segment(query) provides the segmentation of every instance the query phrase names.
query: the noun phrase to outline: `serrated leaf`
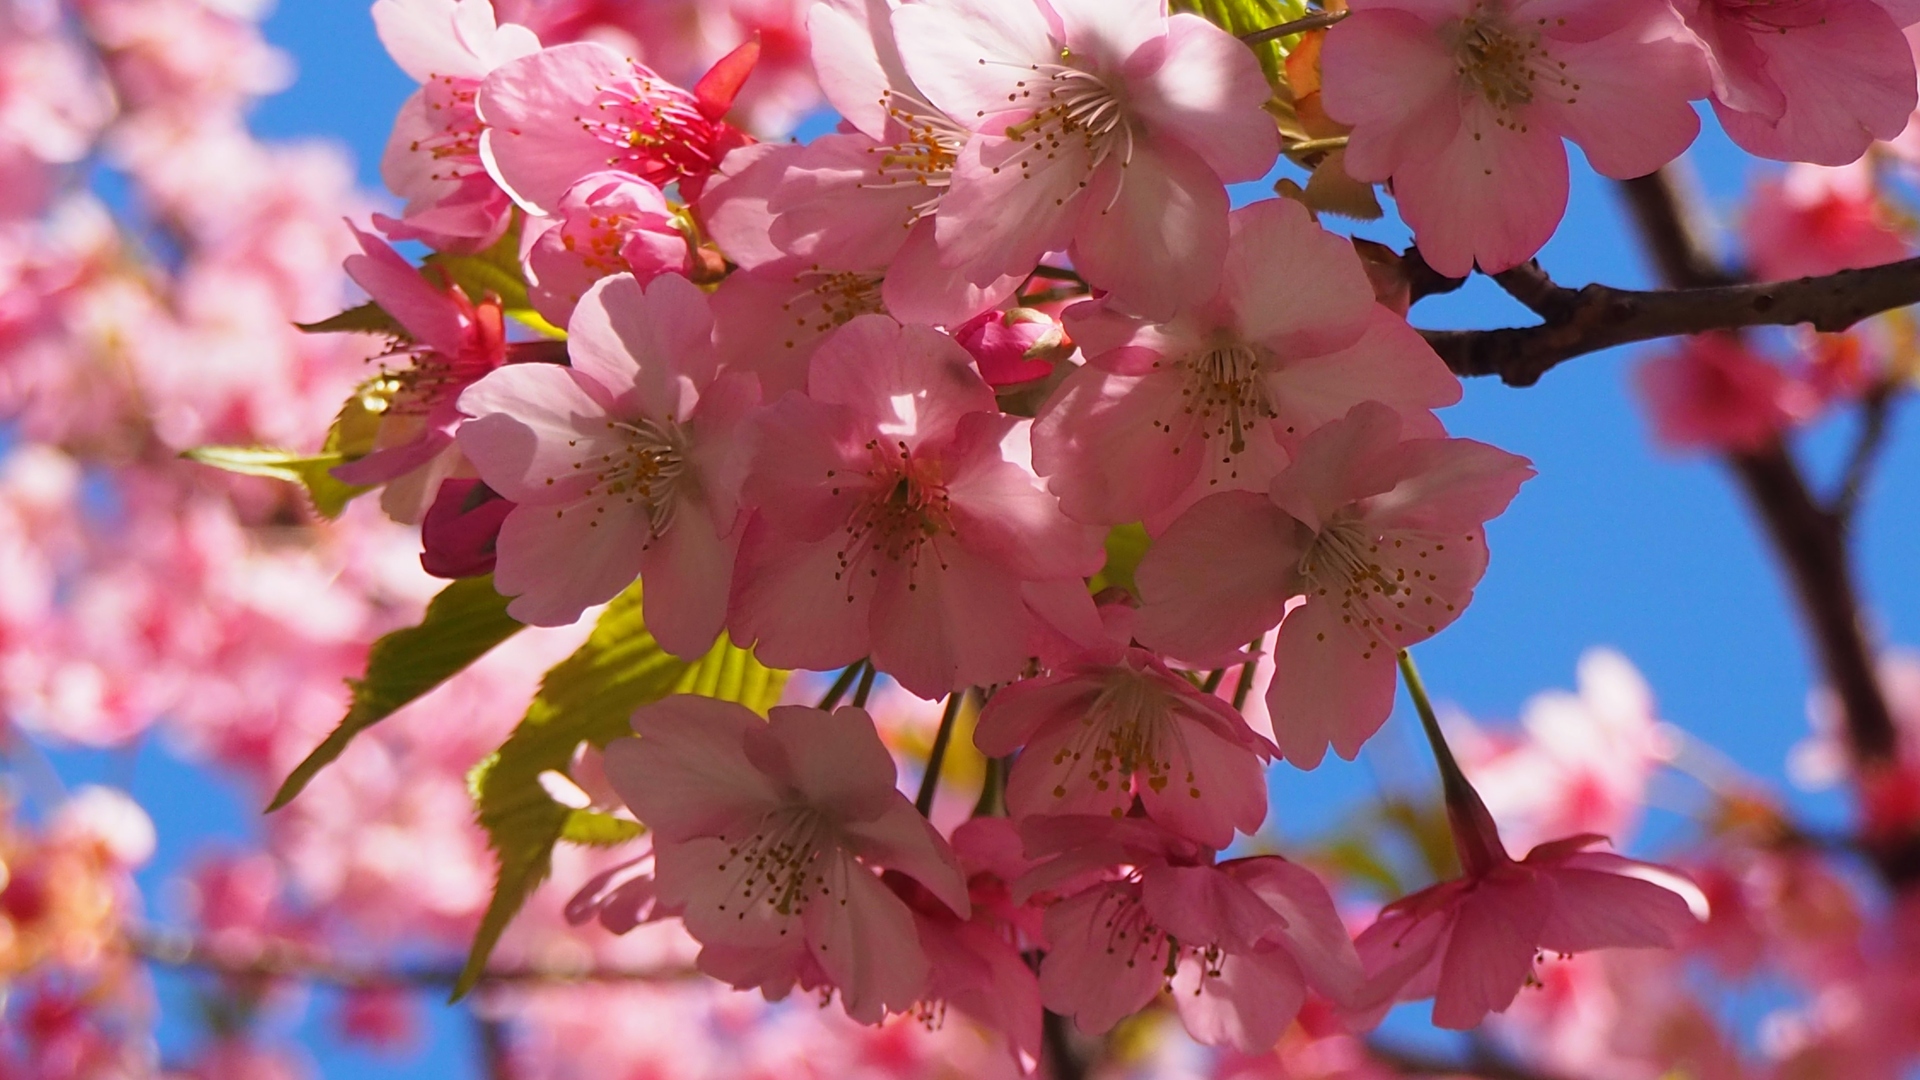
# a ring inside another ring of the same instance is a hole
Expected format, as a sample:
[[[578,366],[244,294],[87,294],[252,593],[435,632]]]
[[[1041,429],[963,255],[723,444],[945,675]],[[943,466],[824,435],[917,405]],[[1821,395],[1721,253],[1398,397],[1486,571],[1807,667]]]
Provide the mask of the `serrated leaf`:
[[[454,991],[456,1001],[476,985],[499,938],[533,891],[550,873],[553,847],[560,841],[610,845],[639,834],[633,823],[556,803],[541,780],[543,771],[566,769],[583,740],[599,747],[629,734],[633,710],[674,693],[691,693],[742,703],[762,714],[777,701],[789,673],[768,668],[724,638],[694,664],[665,653],[643,626],[640,585],[636,582],[608,605],[585,645],[542,677],[541,687],[522,721],[502,747],[474,770],[469,779],[479,820],[499,861],[495,890]]]
[[[390,633],[377,640],[369,651],[365,675],[360,680],[349,680],[353,700],[343,722],[293,770],[268,806],[269,811],[278,809],[296,797],[319,771],[338,757],[358,734],[434,688],[522,628],[521,624],[506,614],[507,599],[496,592],[490,575],[453,581],[432,600],[419,624]]]
[[[328,518],[337,517],[352,499],[370,489],[347,484],[333,477],[330,470],[345,460],[337,451],[311,455],[268,447],[206,446],[183,451],[181,457],[237,474],[266,477],[300,485],[305,489],[317,512]]]
[[[1096,594],[1109,587],[1118,587],[1130,592],[1135,591],[1135,572],[1152,542],[1142,524],[1134,523],[1112,527],[1105,538],[1107,561],[1100,572],[1090,580],[1089,589]]]
[[[376,303],[370,301],[322,320],[310,323],[294,323],[297,329],[309,334],[349,332],[358,332],[380,334],[409,339],[410,334],[395,318]]]
[[[707,655],[689,669],[675,688],[675,693],[693,694],[743,704],[762,716],[779,700],[790,673],[783,670],[771,669],[761,664],[750,651],[735,646],[723,635]]]
[[[573,809],[568,811],[562,827],[560,840],[578,845],[608,847],[628,842],[644,834],[646,828],[635,821],[585,809]]]
[[[479,819],[499,862],[495,889],[453,993],[456,1001],[476,985],[500,936],[531,893],[550,874],[552,848],[563,837],[573,810],[554,801],[540,781],[542,771],[565,770],[582,740],[600,746],[629,732],[629,717],[635,708],[673,692],[692,665],[665,652],[645,629],[641,614],[640,586],[636,583],[609,603],[585,644],[543,676],[540,689],[522,720],[500,749],[477,767],[469,778]]]

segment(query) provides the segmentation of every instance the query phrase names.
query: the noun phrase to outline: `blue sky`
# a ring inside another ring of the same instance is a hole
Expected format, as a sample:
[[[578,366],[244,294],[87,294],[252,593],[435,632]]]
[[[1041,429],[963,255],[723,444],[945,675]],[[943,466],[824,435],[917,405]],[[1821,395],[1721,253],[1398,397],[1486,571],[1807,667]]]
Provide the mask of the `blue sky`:
[[[1571,684],[1575,660],[1590,645],[1612,645],[1636,662],[1653,686],[1665,717],[1712,743],[1757,775],[1779,778],[1785,752],[1806,730],[1805,701],[1814,676],[1784,583],[1723,470],[1708,459],[1668,457],[1652,447],[1626,378],[1641,348],[1579,358],[1525,391],[1471,380],[1463,403],[1445,414],[1451,430],[1531,457],[1541,473],[1489,532],[1494,563],[1473,605],[1456,625],[1417,653],[1434,695],[1487,719],[1513,716],[1529,694]],[[378,188],[377,160],[395,109],[413,85],[384,57],[362,4],[334,0],[293,0],[269,20],[267,34],[298,59],[300,80],[255,113],[256,130],[272,138],[319,137],[339,141],[355,155],[363,184]],[[1920,529],[1920,437],[1903,409],[1858,532],[1859,564],[1871,616],[1889,643],[1920,641],[1920,576],[1911,565],[1912,538]],[[161,827],[164,851],[149,879],[156,882],[206,842],[249,836],[257,810],[234,793],[150,746],[130,756],[57,758],[70,779],[101,777],[132,785]],[[1614,194],[1605,183],[1577,167],[1570,214],[1541,259],[1562,284],[1646,285],[1649,279]],[[407,1060],[393,1061],[338,1047],[326,1036],[324,997],[294,1029],[327,1077],[477,1077],[468,1022],[459,1010],[434,1009],[428,1047]],[[1365,755],[1359,765],[1332,760],[1312,775],[1282,767],[1275,772],[1273,812],[1286,835],[1310,831],[1374,791],[1375,777]],[[1427,301],[1413,313],[1419,325],[1459,327],[1525,324],[1528,314],[1481,278],[1455,296]],[[1709,131],[1690,155],[1710,193],[1726,210],[1759,165],[1730,147],[1708,122]],[[1805,450],[1824,479],[1846,450],[1852,421],[1841,417],[1808,434]],[[1413,718],[1403,707],[1384,737],[1395,760],[1416,760]],[[176,1047],[188,1030],[179,980],[168,979],[166,1044]],[[1355,229],[1361,235],[1402,246],[1405,230],[1386,222]],[[1835,798],[1801,798],[1807,813],[1832,820],[1843,810]]]

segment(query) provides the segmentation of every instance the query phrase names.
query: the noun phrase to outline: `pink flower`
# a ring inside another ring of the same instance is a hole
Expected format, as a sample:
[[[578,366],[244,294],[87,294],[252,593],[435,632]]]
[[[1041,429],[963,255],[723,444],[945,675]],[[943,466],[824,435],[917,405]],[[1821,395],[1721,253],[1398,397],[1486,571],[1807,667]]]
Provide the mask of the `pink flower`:
[[[476,106],[485,128],[479,146],[490,173],[530,214],[554,213],[569,189],[586,175],[610,170],[627,173],[661,187],[677,181],[690,201],[729,150],[747,143],[748,137],[722,120],[757,53],[751,43],[722,59],[691,93],[664,80],[649,69],[596,42],[579,42],[550,48],[499,67],[483,83]]]
[[[1822,408],[1821,396],[1806,380],[1753,353],[1736,336],[1711,334],[1687,338],[1676,351],[1646,361],[1636,372],[1636,383],[1652,419],[1656,439],[1673,449],[1706,449],[1736,452],[1757,450],[1785,430],[1814,418]]]
[[[639,576],[645,578],[644,615],[648,628],[668,651],[691,658],[705,654],[722,626],[738,537],[738,492],[746,464],[742,424],[758,397],[752,377],[722,371],[715,362],[707,297],[684,277],[663,275],[644,287],[627,274],[595,284],[574,313],[568,344],[572,367],[531,363],[502,369],[461,395],[460,408],[474,418],[461,426],[460,443],[489,487],[516,504],[499,530],[495,586],[515,599],[507,611],[516,618],[535,625],[562,625],[576,620],[585,607],[607,601]]]
[[[1757,183],[1742,225],[1753,271],[1763,280],[1786,280],[1884,264],[1908,257],[1908,246],[1888,209],[1879,198],[1872,163],[1863,161],[1836,169],[1796,163],[1781,176],[1764,178]]]
[[[1212,855],[1159,834],[1146,822],[1102,816],[1032,819],[1021,829],[1030,855],[1081,863],[1100,857],[1120,866],[1119,876],[1072,893],[1048,908],[1045,923],[1049,949],[1040,971],[1041,996],[1049,1009],[1073,1017],[1081,1031],[1099,1035],[1147,1005],[1164,987],[1189,1033],[1200,1042],[1257,1053],[1271,1049],[1304,1003],[1310,987],[1344,1004],[1361,989],[1359,958],[1323,884],[1309,871],[1275,855],[1212,863]]]
[[[986,311],[952,330],[953,336],[972,356],[984,379],[996,389],[1022,385],[1045,377],[1052,373],[1054,360],[1066,358],[1074,350],[1062,326],[1052,315],[1030,308]]]
[[[908,75],[894,42],[889,5],[866,2],[841,5],[815,4],[809,17],[812,50],[824,93],[853,130],[820,137],[804,146],[777,147],[748,166],[759,176],[741,178],[768,188],[764,222],[737,222],[738,208],[721,209],[712,216],[724,247],[743,227],[760,229],[775,248],[816,268],[834,272],[886,272],[885,297],[890,308],[905,321],[951,325],[1002,302],[1022,283],[1027,267],[975,284],[940,264],[933,222],[970,131],[933,106]]]
[[[495,242],[508,226],[512,202],[487,175],[479,153],[481,126],[474,106],[481,82],[498,65],[539,51],[540,42],[528,28],[510,23],[498,23],[491,0],[377,0],[371,11],[382,41],[398,65],[423,86],[402,105],[381,162],[382,179],[407,202],[400,221],[376,216],[376,224],[395,238],[419,239],[441,249],[476,250]]]
[[[819,344],[834,331],[857,317],[887,313],[882,297],[883,277],[877,273],[823,271],[797,258],[785,257],[730,273],[713,293],[717,347],[728,366],[756,374],[769,401],[789,391],[806,391],[809,362]]]
[[[1707,48],[1711,59],[1714,109],[1728,135],[1741,147],[1759,156],[1837,166],[1857,160],[1876,139],[1890,139],[1902,133],[1916,105],[1916,64],[1900,29],[1915,13],[1891,14],[1903,0],[1680,0],[1674,5]]]
[[[1136,576],[1143,603],[1137,636],[1142,643],[1200,663],[1229,654],[1279,624],[1267,702],[1277,743],[1286,759],[1306,769],[1318,765],[1328,745],[1350,760],[1392,711],[1397,650],[1426,639],[1460,616],[1488,563],[1483,524],[1503,511],[1532,471],[1525,460],[1473,440],[1423,437],[1403,441],[1401,416],[1383,404],[1364,403],[1305,439],[1295,460],[1274,479],[1269,493],[1229,492],[1204,499],[1176,521],[1149,551]]]
[[[501,309],[496,298],[473,304],[456,284],[437,289],[384,241],[355,229],[364,253],[345,259],[346,273],[413,337],[388,356],[407,358],[407,368],[384,372],[363,386],[360,394],[383,404],[373,452],[331,470],[336,478],[354,485],[386,484],[381,507],[398,522],[418,524],[435,498],[441,481],[461,470],[464,460],[454,438],[461,416],[456,400],[467,387],[507,362],[509,353]]]
[[[1605,948],[1671,948],[1698,924],[1693,905],[1705,903],[1691,883],[1670,869],[1588,849],[1605,838],[1584,834],[1539,845],[1518,863],[1508,856],[1490,816],[1469,786],[1449,787],[1449,814],[1464,874],[1389,904],[1355,942],[1369,978],[1355,1015],[1369,1027],[1395,1002],[1434,997],[1433,1024],[1461,1031],[1478,1026],[1489,1012],[1504,1012],[1531,977],[1540,952],[1570,954]]]
[[[1265,490],[1302,437],[1364,400],[1383,401],[1401,411],[1409,433],[1443,434],[1430,410],[1459,400],[1459,382],[1402,318],[1381,307],[1349,242],[1317,227],[1302,204],[1272,198],[1233,212],[1222,286],[1159,322],[1127,316],[1107,300],[1078,304],[1066,311],[1067,326],[1090,361],[1067,378],[1040,412],[1035,424],[1035,462],[1069,515],[1096,525],[1143,521],[1156,534],[1195,501],[1223,490]]]
[[[936,108],[974,131],[959,155],[934,225],[939,264],[978,286],[1028,271],[1048,252],[1066,249],[1088,279],[1130,309],[1156,315],[1214,291],[1226,242],[1227,184],[1264,176],[1277,154],[1274,121],[1261,109],[1271,92],[1250,49],[1196,15],[1167,16],[1161,0],[930,0],[897,8],[892,21],[906,70]]]
[[[893,869],[917,881],[962,919],[970,913],[965,880],[950,849],[895,788],[895,768],[864,710],[846,707],[831,713],[795,706],[776,706],[765,723],[742,706],[691,696],[677,696],[639,710],[632,721],[639,739],[618,741],[607,748],[607,776],[653,835],[658,889],[663,902],[680,910],[688,930],[702,945],[700,968],[741,988],[757,986],[775,1000],[816,971],[838,989],[849,1016],[870,1024],[911,1007],[924,993],[930,969],[908,906],[879,880],[877,868]]]
[[[1035,652],[1043,624],[1033,609],[1058,601],[1093,611],[1082,581],[1104,560],[1097,534],[1066,519],[1026,465],[1027,424],[996,412],[994,395],[953,339],[923,326],[903,326],[883,316],[861,316],[840,329],[812,356],[807,397],[792,393],[764,410],[747,498],[758,508],[742,543],[729,623],[735,641],[757,644],[758,657],[773,666],[830,670],[867,657],[916,695],[935,699],[957,688],[1010,681]]]
[[[1550,238],[1567,206],[1568,168],[1562,137],[1579,144],[1596,172],[1623,179],[1652,172],[1680,154],[1698,134],[1699,121],[1688,101],[1706,96],[1709,84],[1703,58],[1665,0],[1355,0],[1352,16],[1329,32],[1322,56],[1322,99],[1329,116],[1353,127],[1344,161],[1350,176],[1369,182],[1388,181],[1426,262],[1445,275],[1464,276],[1477,265],[1490,274],[1524,263]]]
[[[1216,849],[1230,845],[1236,829],[1251,834],[1259,827],[1267,808],[1263,762],[1271,758],[1275,749],[1224,702],[1200,691],[1143,649],[1097,651],[1043,677],[1026,679],[998,691],[983,710],[975,734],[976,745],[991,758],[1021,751],[1007,782],[1007,807],[1016,818],[1039,814],[1124,814],[1137,796],[1150,818],[1177,834]]]
[[[421,519],[421,568],[434,577],[451,579],[489,574],[495,569],[497,538],[505,518],[515,505],[477,479],[465,478],[442,481],[435,499]]]
[[[563,194],[551,217],[529,219],[523,241],[529,298],[541,315],[557,325],[565,325],[582,296],[598,280],[617,273],[631,273],[642,285],[664,272],[687,273],[692,264],[687,239],[663,193],[651,183],[614,171],[586,175]]]

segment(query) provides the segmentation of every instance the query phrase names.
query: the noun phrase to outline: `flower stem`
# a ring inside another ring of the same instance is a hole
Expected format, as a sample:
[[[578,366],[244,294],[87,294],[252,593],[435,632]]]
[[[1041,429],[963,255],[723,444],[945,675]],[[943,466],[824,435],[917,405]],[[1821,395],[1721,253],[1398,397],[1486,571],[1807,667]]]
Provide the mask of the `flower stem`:
[[[1242,666],[1232,701],[1233,708],[1238,711],[1243,709],[1252,689],[1260,655],[1263,653],[1264,635],[1251,642],[1250,651],[1254,654]]]
[[[823,711],[830,711],[838,705],[863,669],[866,662],[862,660],[843,669],[827,692],[815,707]]]
[[[877,673],[870,660],[863,661],[863,669],[851,703],[856,708],[865,708],[867,704]]]
[[[930,751],[922,781],[915,802],[916,808],[923,817],[930,817],[931,810],[948,747],[966,691],[957,691],[948,696],[941,722]]]
[[[1348,16],[1348,11],[1315,13],[1302,18],[1240,35],[1241,40],[1250,45],[1255,45],[1300,33],[1331,27]]]
[[[1498,839],[1497,828],[1479,795],[1465,776],[1444,737],[1422,679],[1409,652],[1403,649],[1398,652],[1400,670],[1429,742],[1441,777],[1449,822],[1462,867],[1471,875],[1482,875],[1507,856]]]

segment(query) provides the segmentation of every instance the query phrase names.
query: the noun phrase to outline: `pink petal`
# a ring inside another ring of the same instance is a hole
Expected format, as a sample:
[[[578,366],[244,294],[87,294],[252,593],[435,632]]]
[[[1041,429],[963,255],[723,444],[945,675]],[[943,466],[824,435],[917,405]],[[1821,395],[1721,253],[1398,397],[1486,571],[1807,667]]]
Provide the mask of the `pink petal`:
[[[950,186],[937,214],[935,235],[943,264],[972,283],[984,285],[1006,274],[1028,272],[1049,252],[1065,249],[1073,238],[1092,159],[1084,144],[1072,141],[1043,155],[1034,140],[1021,141],[983,134],[969,140],[955,165]],[[1030,172],[1022,167],[1022,158],[1033,158]]]
[[[1223,863],[1221,868],[1239,881],[1280,917],[1281,928],[1270,942],[1282,947],[1297,961],[1307,980],[1319,991],[1337,1003],[1348,1004],[1358,999],[1365,980],[1357,951],[1324,883],[1309,869],[1276,856],[1260,856]]]
[[[382,239],[350,226],[362,248],[364,254],[349,256],[343,263],[349,277],[423,345],[451,357],[462,351],[466,334],[460,310],[451,297],[430,285],[421,274]]]
[[[582,299],[569,326],[568,353],[573,370],[597,382],[621,400],[622,409],[654,419],[684,420],[692,410],[699,392],[713,378],[716,361],[712,345],[713,321],[705,294],[687,279],[676,274],[660,275],[643,287],[631,274],[622,274],[602,279]]]
[[[1538,252],[1555,230],[1565,210],[1569,183],[1566,153],[1558,135],[1545,125],[1510,122],[1482,99],[1474,96],[1463,106],[1459,128],[1439,156],[1406,166],[1394,173],[1394,191],[1402,216],[1414,230],[1417,245],[1433,269],[1450,276],[1465,276],[1477,265],[1490,274],[1521,264]]]
[[[1272,425],[1287,434],[1308,433],[1345,415],[1363,400],[1377,401],[1393,407],[1401,416],[1401,434],[1406,437],[1444,435],[1442,427],[1430,411],[1457,403],[1462,395],[1461,383],[1405,319],[1376,304],[1365,314],[1363,335],[1347,347],[1326,354],[1282,359],[1268,377],[1276,413]]]
[[[497,369],[466,389],[459,399],[462,411],[474,418],[460,426],[458,437],[462,450],[491,488],[517,504],[578,500],[593,479],[577,466],[602,452],[607,420],[604,402],[591,395],[597,388],[568,368],[544,364],[515,364]]]
[[[863,574],[843,579],[841,553],[851,549],[852,540],[841,530],[819,541],[798,542],[776,535],[761,517],[749,525],[741,545],[727,625],[734,642],[752,646],[760,661],[775,668],[833,670],[858,661],[870,653],[868,623],[875,583]]]
[[[1173,655],[1203,660],[1240,648],[1280,621],[1288,601],[1301,590],[1296,566],[1302,553],[1299,525],[1265,497],[1251,492],[1229,492],[1203,499],[1178,520],[1154,543],[1139,567],[1136,580],[1143,603],[1137,635],[1142,643]]]
[[[1254,54],[1238,39],[1196,15],[1182,13],[1164,21],[1163,56],[1149,75],[1128,74],[1129,107],[1144,119],[1156,140],[1176,141],[1197,155],[1220,180],[1231,183],[1259,180],[1273,165],[1278,149],[1277,129],[1263,107],[1272,92]],[[1112,0],[1091,0],[1103,18],[1111,19]],[[1156,5],[1142,4],[1159,22]]]
[[[1353,760],[1366,740],[1379,730],[1391,713],[1396,686],[1395,648],[1381,636],[1342,620],[1339,607],[1329,598],[1315,596],[1285,618],[1274,646],[1275,672],[1266,698],[1276,741],[1285,759],[1303,769],[1317,768],[1330,744],[1343,759]]]
[[[1730,137],[1744,149],[1761,156],[1838,166],[1857,160],[1875,139],[1891,139],[1903,131],[1916,105],[1914,55],[1886,10],[1866,0],[1822,4],[1820,21],[1778,33],[1754,34],[1753,43],[1766,57],[1766,71],[1785,97],[1786,111],[1776,122],[1733,111],[1716,102],[1715,109]]]
[[[882,294],[887,311],[903,322],[956,327],[979,314],[999,307],[1013,296],[1026,280],[1028,268],[1019,268],[983,284],[976,284],[942,264],[937,239],[937,223],[935,218],[921,218],[909,232],[905,242],[887,268]]]
[[[1046,20],[1034,0],[930,0],[896,8],[892,18],[893,33],[909,74],[930,102],[962,124],[974,124],[988,115],[1005,113],[1008,91],[1028,64],[1053,61],[1055,49]]]
[[[871,864],[903,873],[919,882],[959,918],[969,918],[972,912],[965,875],[950,847],[904,797],[894,792],[894,798],[880,815],[872,820],[849,823],[844,828],[851,849]]]
[[[639,572],[644,585],[643,610],[645,626],[665,650],[683,659],[697,660],[710,650],[724,626],[740,532],[726,538],[716,535],[716,521],[693,506],[685,506],[662,535],[652,537],[639,558]]]
[[[1269,1054],[1305,1003],[1306,988],[1295,960],[1283,950],[1272,949],[1253,953],[1231,953],[1219,962],[1217,971],[1208,971],[1206,963],[1195,956],[1183,960],[1172,981],[1172,1000],[1188,1033],[1201,1044],[1231,1047],[1249,1055]]]
[[[1094,887],[1048,908],[1045,923],[1050,948],[1039,973],[1042,999],[1049,1010],[1073,1017],[1079,1030],[1091,1035],[1103,1034],[1121,1020],[1140,1010],[1158,993],[1164,977],[1168,949],[1164,935],[1151,928],[1131,895],[1131,887],[1121,883]]]
[[[855,0],[840,7],[816,2],[806,15],[811,58],[823,94],[834,110],[868,137],[881,139],[889,126],[888,103],[892,89],[909,85],[891,30],[891,9],[886,0]]]
[[[483,83],[475,106],[487,126],[481,138],[481,157],[496,180],[529,214],[550,213],[576,179],[606,167],[608,146],[571,119],[592,107],[601,86],[610,85],[629,71],[631,66],[619,53],[597,42],[577,42],[546,49],[496,68]]]
[[[1292,199],[1267,199],[1233,211],[1221,296],[1232,310],[1239,331],[1247,340],[1264,343],[1283,355],[1321,355],[1352,346],[1366,330],[1378,306],[1366,274],[1349,242],[1317,226],[1304,205]]]
[[[1177,939],[1197,947],[1217,945],[1231,952],[1251,951],[1262,942],[1280,935],[1287,920],[1234,877],[1215,866],[1172,866],[1161,864],[1148,867],[1141,875],[1141,903],[1157,924]]]
[[[1142,140],[1133,145],[1130,158],[1112,155],[1093,174],[1084,198],[1080,202],[1069,253],[1089,282],[1108,291],[1117,305],[1141,315],[1165,317],[1183,304],[1207,299],[1218,287],[1227,241],[1228,198],[1222,183],[1203,162],[1181,148]]]
[[[734,861],[738,839],[699,837],[680,842],[657,844],[655,864],[656,882],[661,902],[681,910],[685,930],[705,945],[751,949],[763,954],[754,967],[772,971],[791,970],[802,939],[802,913],[789,906],[785,912],[742,888],[743,873]],[[762,975],[744,982],[737,976],[717,976],[739,985],[754,985]],[[822,905],[811,902],[805,909],[805,914]]]
[[[1555,42],[1551,50],[1569,87],[1555,84],[1535,97],[1535,109],[1561,134],[1580,145],[1593,169],[1605,176],[1621,179],[1647,175],[1680,155],[1699,133],[1699,118],[1689,102],[1706,96],[1712,83],[1698,45],[1676,36],[1651,39],[1648,33],[1619,33],[1588,43]],[[1645,21],[1672,19],[1670,12],[1655,11]]]
[[[757,767],[791,787],[795,797],[836,821],[869,821],[897,804],[906,804],[895,788],[895,764],[879,738],[870,715],[863,709],[845,706],[830,712],[797,706],[777,706],[770,712],[768,725],[747,739],[746,754]]]
[[[774,216],[770,237],[786,253],[835,270],[878,270],[886,267],[905,242],[918,217],[918,207],[930,197],[923,186],[893,180],[880,171],[885,158],[894,148],[861,134],[829,134],[784,156],[785,172],[767,207]]]
[[[1193,412],[1179,407],[1184,379],[1175,371],[1141,377],[1114,375],[1088,363],[1069,374],[1041,408],[1033,427],[1034,461],[1066,514],[1080,521],[1098,524],[1119,524],[1141,520],[1178,500],[1191,486],[1205,458],[1206,442],[1197,431]]]
[[[807,905],[803,913],[810,955],[835,984],[848,1015],[862,1023],[877,1024],[890,1012],[906,1012],[923,996],[931,967],[919,943],[911,912],[878,878],[844,854],[820,870],[832,892]]]
[[[1460,120],[1458,75],[1434,25],[1397,4],[1356,7],[1352,15],[1329,32],[1322,51],[1322,102],[1331,117],[1354,128],[1344,161],[1354,178],[1375,183],[1435,156],[1454,139]]]
[[[1077,715],[1098,691],[1094,685],[1072,674],[1057,672],[1019,681],[996,692],[982,709],[974,732],[975,746],[988,757],[1001,757],[1012,753],[1031,741],[1041,729]],[[1016,771],[1023,765],[1024,758],[1015,762]]]
[[[1555,909],[1541,933],[1540,946],[1548,951],[1572,953],[1602,948],[1673,948],[1700,925],[1685,896],[1660,884],[1630,874],[1643,864],[1603,853],[1581,853],[1556,866],[1542,866],[1542,872],[1551,875],[1557,888]]]
[[[989,685],[1012,680],[1026,662],[1029,616],[1018,586],[999,565],[979,557],[963,545],[936,538],[924,543],[909,562],[890,561],[882,565],[873,594],[872,655],[873,664],[919,697],[933,699],[969,685]]]
[[[1554,905],[1555,891],[1532,878],[1506,883],[1488,879],[1462,900],[1442,964],[1432,1017],[1435,1026],[1466,1031],[1478,1026],[1489,1012],[1504,1012],[1532,973],[1534,955]]]
[[[659,842],[677,842],[700,836],[718,836],[752,825],[780,796],[770,779],[748,762],[742,748],[746,733],[765,726],[763,721],[743,706],[692,695],[675,695],[636,710],[632,721],[639,739],[612,741],[605,750],[605,768],[609,782]]]
[[[1204,723],[1187,720],[1184,713],[1178,713],[1179,732],[1167,754],[1169,768],[1159,790],[1138,776],[1134,785],[1149,816],[1175,832],[1217,849],[1230,845],[1235,830],[1251,835],[1257,830],[1268,812],[1264,761],[1247,743],[1224,736]],[[1236,716],[1233,721],[1245,732],[1245,724]]]
[[[608,501],[602,514],[593,502],[559,508],[541,505],[519,505],[504,520],[496,545],[495,585],[501,594],[514,597],[506,612],[529,626],[557,626],[575,623],[586,608],[611,600],[638,577],[651,528],[644,508]]]
[[[848,406],[860,430],[876,430],[889,441],[898,440],[910,448],[950,438],[961,417],[969,413],[996,411],[992,389],[980,378],[965,350],[947,336],[925,326],[904,326],[885,316],[872,315],[853,319],[821,344],[809,368],[809,395],[818,402]]]
[[[1041,488],[1037,478],[1027,469],[1029,424],[1010,416],[981,412],[961,417],[946,465],[945,484],[954,530],[967,547],[1002,564],[1010,572],[1026,580],[1081,579],[1096,574],[1106,559],[1101,533],[1063,515],[1057,500]]]

